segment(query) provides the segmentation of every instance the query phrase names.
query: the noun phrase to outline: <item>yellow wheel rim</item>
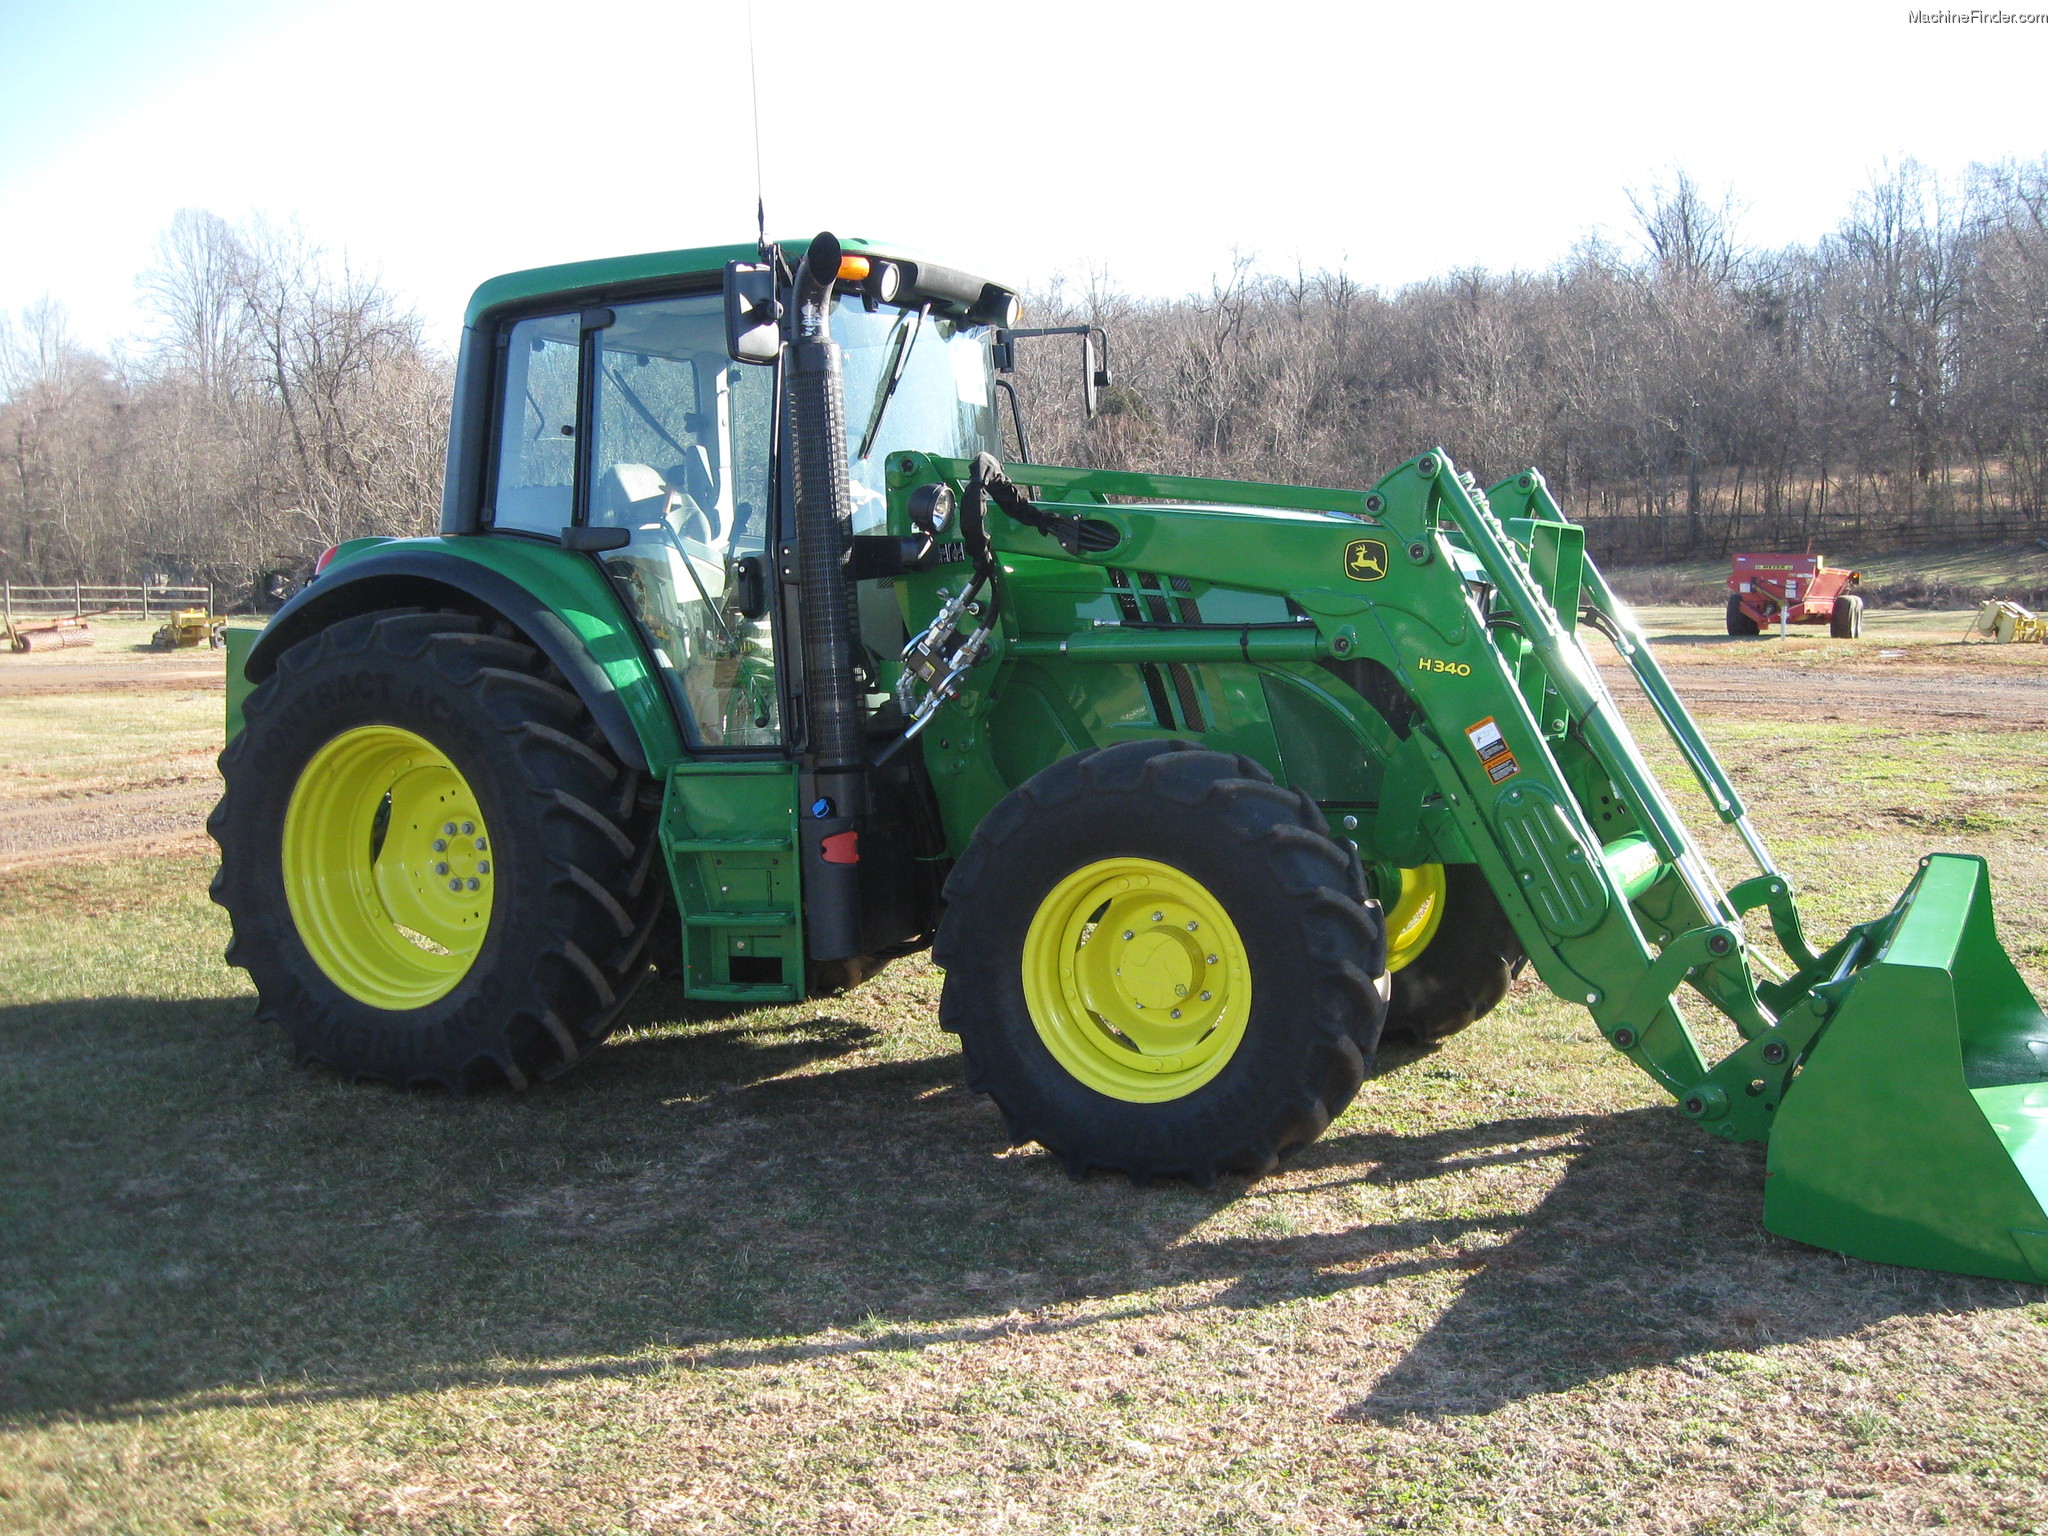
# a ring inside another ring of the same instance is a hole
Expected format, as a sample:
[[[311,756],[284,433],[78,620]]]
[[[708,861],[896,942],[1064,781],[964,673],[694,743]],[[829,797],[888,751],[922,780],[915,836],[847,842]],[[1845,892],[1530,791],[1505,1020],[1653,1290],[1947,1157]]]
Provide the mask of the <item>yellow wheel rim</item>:
[[[298,933],[320,970],[350,997],[376,1008],[396,1011],[421,1007],[448,994],[470,970],[488,928],[493,904],[493,854],[475,794],[447,756],[424,738],[396,727],[377,725],[349,729],[322,747],[302,770],[287,807],[282,838],[282,867],[287,900]]]
[[[1442,919],[1446,898],[1446,879],[1443,864],[1435,863],[1401,870],[1400,892],[1386,916],[1387,940],[1386,971],[1396,972],[1417,958],[1429,945]]]
[[[1184,1097],[1216,1077],[1242,1042],[1251,1004],[1251,970],[1244,944],[1222,905],[1198,881],[1171,866],[1137,857],[1095,862],[1067,876],[1044,898],[1027,931],[1022,953],[1025,999],[1038,1035],[1061,1066],[1083,1084],[1109,1097],[1131,1102],[1162,1102]]]

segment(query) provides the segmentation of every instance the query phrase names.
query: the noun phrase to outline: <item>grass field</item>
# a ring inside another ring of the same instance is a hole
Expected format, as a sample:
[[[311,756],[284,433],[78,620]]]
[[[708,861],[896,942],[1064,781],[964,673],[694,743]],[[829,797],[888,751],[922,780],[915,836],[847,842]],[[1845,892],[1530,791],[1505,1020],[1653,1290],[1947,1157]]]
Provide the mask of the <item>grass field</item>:
[[[1200,1190],[1069,1180],[1036,1148],[1008,1149],[993,1108],[961,1090],[954,1042],[933,1027],[938,973],[906,962],[845,999],[744,1014],[691,1009],[667,990],[643,993],[621,1037],[560,1086],[459,1100],[352,1086],[293,1068],[281,1040],[256,1025],[199,857],[178,855],[15,870],[0,903],[0,1531],[45,1533],[842,1531],[985,1532],[1695,1531],[2048,1530],[2048,1292],[1852,1262],[1762,1232],[1760,1151],[1701,1136],[1570,1009],[1524,983],[1498,1013],[1434,1053],[1391,1053],[1329,1135],[1271,1179]],[[2048,980],[2048,731],[1735,706],[1704,719],[1824,930],[1882,909],[1930,847],[1982,852],[1992,861],[2004,939],[2037,989]],[[0,697],[11,770],[140,783],[154,757],[195,751],[199,718],[118,692],[85,707]],[[1870,639],[1851,661],[1823,637],[1741,651],[1759,666],[1897,666],[1900,687],[1948,687],[1952,671],[2035,688],[2048,678],[2044,648],[1958,649],[1928,625]],[[1669,636],[1699,631],[1698,612],[1648,615]],[[1671,639],[1666,654],[1696,668],[1711,642]]]

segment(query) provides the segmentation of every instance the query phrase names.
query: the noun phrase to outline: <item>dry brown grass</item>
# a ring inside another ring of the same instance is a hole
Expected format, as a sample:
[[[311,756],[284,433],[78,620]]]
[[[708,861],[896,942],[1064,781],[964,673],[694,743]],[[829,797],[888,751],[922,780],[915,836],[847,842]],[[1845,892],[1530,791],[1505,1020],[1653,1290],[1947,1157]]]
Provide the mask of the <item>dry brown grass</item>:
[[[1701,1137],[1567,1007],[1524,985],[1494,1017],[1434,1053],[1392,1055],[1327,1137],[1273,1179],[1208,1191],[1067,1180],[1044,1154],[1005,1148],[994,1110],[960,1089],[954,1044],[932,1026],[937,974],[913,962],[832,1003],[722,1015],[649,994],[616,1044],[553,1090],[459,1100],[354,1087],[291,1070],[281,1043],[254,1027],[197,859],[17,875],[0,922],[0,1529],[25,1532],[1262,1531],[2024,1531],[2048,1529],[2048,1303],[2041,1289],[1866,1265],[1776,1239],[1760,1229],[1761,1155]],[[1880,909],[1930,846],[1983,851],[1994,864],[2003,935],[2037,988],[2048,978],[2048,733],[1908,720],[1765,718],[1737,709],[1707,719],[1825,928]]]

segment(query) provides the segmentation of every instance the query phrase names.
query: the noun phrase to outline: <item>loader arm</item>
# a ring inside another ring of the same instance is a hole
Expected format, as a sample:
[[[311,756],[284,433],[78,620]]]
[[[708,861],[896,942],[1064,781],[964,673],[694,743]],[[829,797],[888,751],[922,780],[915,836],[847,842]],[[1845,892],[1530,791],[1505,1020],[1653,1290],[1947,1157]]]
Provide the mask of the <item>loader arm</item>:
[[[1537,472],[1482,490],[1438,451],[1411,460],[1365,493],[1027,465],[1009,475],[1034,491],[1035,517],[1096,525],[1086,539],[990,512],[987,532],[1006,589],[978,664],[926,733],[926,762],[956,842],[1016,775],[992,752],[991,718],[1003,694],[1052,668],[1236,667],[1331,700],[1361,756],[1374,759],[1376,801],[1331,826],[1369,846],[1479,865],[1546,986],[1588,1009],[1606,1039],[1674,1095],[1684,1113],[1726,1140],[1774,1141],[1768,1213],[1774,1230],[1873,1258],[2048,1281],[2048,1024],[1992,937],[1982,862],[1936,855],[1891,911],[1816,952],[1807,941],[1788,878],[1774,864],[1731,781]],[[1581,616],[1611,639],[1715,812],[1751,850],[1758,875],[1725,890],[1636,743],[1581,636]],[[1359,662],[1387,669],[1416,714],[1398,742],[1378,709],[1331,675]],[[891,464],[892,533],[916,488],[939,481],[964,494],[969,464],[905,454]],[[960,588],[959,565],[905,580],[903,604],[913,632]],[[1703,1001],[1731,1021],[1743,1043],[1713,1061],[1685,1015]],[[1924,1039],[1919,1067],[1903,1081],[1880,1043],[1894,1034]],[[1901,1115],[1886,1136],[1848,1128],[1865,1078],[1874,1115]],[[1744,917],[1761,909],[1792,968],[1789,975],[1753,942]],[[1959,1020],[1954,999],[1989,986],[2005,1001],[1992,1018]],[[1247,727],[1206,719],[1211,744],[1261,755]],[[1947,1020],[1899,1016],[1900,998],[1949,997]],[[1182,590],[1227,619],[1175,621]],[[1284,728],[1267,721],[1272,761],[1285,765]],[[1863,1143],[1852,1159],[1815,1151],[1846,1137]],[[1067,751],[1095,741],[1085,720],[1067,728]],[[1161,596],[1117,585],[1142,570]],[[1863,986],[1867,973],[1890,967],[1898,985]],[[1946,1148],[1942,1158],[1915,1159],[1920,1140]],[[1984,1194],[1965,1216],[1957,1187]]]

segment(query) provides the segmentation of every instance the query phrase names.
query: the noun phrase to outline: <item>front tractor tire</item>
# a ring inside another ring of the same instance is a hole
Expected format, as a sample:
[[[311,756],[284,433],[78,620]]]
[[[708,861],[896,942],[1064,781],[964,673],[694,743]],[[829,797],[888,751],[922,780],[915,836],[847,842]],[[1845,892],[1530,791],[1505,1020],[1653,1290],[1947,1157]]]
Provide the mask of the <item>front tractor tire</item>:
[[[602,1040],[640,975],[666,898],[643,777],[615,760],[581,703],[533,648],[465,614],[388,611],[349,619],[293,645],[244,704],[245,726],[220,757],[226,790],[208,825],[222,852],[212,894],[233,920],[227,959],[251,973],[260,1014],[283,1028],[301,1063],[320,1062],[349,1077],[462,1091],[498,1081],[517,1087],[562,1073]]]
[[[1072,755],[1036,774],[987,815],[950,878],[934,958],[946,969],[940,1023],[961,1037],[969,1087],[996,1100],[1015,1142],[1038,1141],[1078,1176],[1095,1169],[1208,1183],[1221,1171],[1261,1175],[1292,1150],[1315,1140],[1356,1094],[1376,1045],[1385,1004],[1384,926],[1354,853],[1333,841],[1313,801],[1276,785],[1256,762],[1174,741],[1144,741]]]

